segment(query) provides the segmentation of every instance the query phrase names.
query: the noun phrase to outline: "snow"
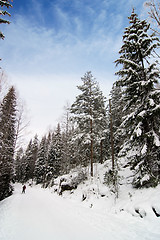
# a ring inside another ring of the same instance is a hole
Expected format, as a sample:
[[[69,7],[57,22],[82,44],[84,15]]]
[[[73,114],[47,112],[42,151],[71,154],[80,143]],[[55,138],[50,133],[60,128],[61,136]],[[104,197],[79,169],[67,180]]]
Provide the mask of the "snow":
[[[141,111],[138,115],[139,116],[143,118],[146,113],[146,110]]]
[[[160,140],[157,134],[153,131],[154,140],[154,144],[158,147],[160,146]]]
[[[149,177],[147,173],[146,176],[145,174],[141,180],[141,186],[144,181],[148,181],[149,179]]]
[[[141,153],[142,155],[146,153],[147,151],[147,144],[145,143],[141,151]]]
[[[26,194],[22,194],[21,191],[22,186],[16,183],[14,195],[0,202],[0,239],[3,240],[45,240],[43,239],[50,240],[86,240],[90,239],[95,240],[129,240],[135,240],[139,239],[144,240],[160,240],[160,218],[156,217],[152,209],[154,207],[158,213],[160,209],[160,187],[140,190],[132,189],[130,185],[121,185],[119,193],[119,198],[115,200],[115,196],[101,181],[101,176],[99,176],[99,180],[90,179],[84,183],[80,184],[74,192],[66,191],[60,196],[53,192],[54,188],[47,189],[43,189],[39,186],[27,186]],[[86,197],[86,201],[82,201],[82,195],[85,191]]]
[[[135,133],[137,137],[141,136],[142,132],[141,127],[140,129],[141,123],[141,121],[136,127],[134,131],[134,133]]]
[[[151,107],[152,105],[152,108],[155,104],[154,100],[153,99],[149,99],[149,103]]]

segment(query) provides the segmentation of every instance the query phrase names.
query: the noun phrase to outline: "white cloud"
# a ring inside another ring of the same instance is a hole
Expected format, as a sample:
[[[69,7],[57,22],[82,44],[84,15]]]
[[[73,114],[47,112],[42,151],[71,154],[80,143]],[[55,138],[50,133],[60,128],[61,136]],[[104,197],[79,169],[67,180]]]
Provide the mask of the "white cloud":
[[[41,19],[42,24],[43,23],[45,22],[44,15],[44,10],[42,4],[42,2],[38,0],[31,0],[30,11],[30,15],[34,16],[33,17],[33,19],[35,19],[35,15],[37,19]]]
[[[74,72],[79,69],[80,72],[88,69],[88,67],[94,69],[102,68],[102,66],[106,65],[106,73],[107,71],[107,66],[113,64],[108,62],[115,61],[114,57],[116,53],[115,50],[117,51],[116,47],[119,40],[119,35],[116,39],[111,35],[105,35],[104,32],[96,32],[97,26],[95,30],[95,37],[93,33],[90,37],[85,39],[81,39],[77,36],[73,34],[67,34],[65,30],[55,33],[55,31],[51,29],[47,29],[42,27],[37,28],[21,16],[17,16],[17,21],[11,25],[11,27],[7,29],[7,39],[3,43],[2,58],[7,61],[7,65],[13,72],[38,73],[49,73]],[[76,20],[81,30],[80,22],[76,19]],[[13,36],[17,36],[14,39]]]

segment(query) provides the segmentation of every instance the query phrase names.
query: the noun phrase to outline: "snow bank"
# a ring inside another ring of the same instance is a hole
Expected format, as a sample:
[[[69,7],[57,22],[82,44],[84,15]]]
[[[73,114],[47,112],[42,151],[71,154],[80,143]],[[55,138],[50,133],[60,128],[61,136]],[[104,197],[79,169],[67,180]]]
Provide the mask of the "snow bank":
[[[64,191],[61,196],[65,199],[69,199],[75,202],[79,202],[83,206],[101,211],[101,213],[106,212],[114,214],[124,214],[124,211],[128,215],[135,217],[149,219],[153,219],[157,218],[156,213],[160,215],[160,185],[155,188],[142,189],[138,190],[133,188],[131,182],[132,182],[132,178],[130,169],[126,167],[120,174],[119,178],[118,199],[115,194],[115,193],[104,184],[104,175],[106,171],[106,163],[102,164],[95,164],[94,166],[95,174],[93,178],[91,177],[88,179],[81,182],[76,188],[69,191]],[[71,174],[65,176],[65,181],[70,183],[71,179]],[[72,181],[76,175],[72,174]],[[154,209],[156,212],[155,214]]]

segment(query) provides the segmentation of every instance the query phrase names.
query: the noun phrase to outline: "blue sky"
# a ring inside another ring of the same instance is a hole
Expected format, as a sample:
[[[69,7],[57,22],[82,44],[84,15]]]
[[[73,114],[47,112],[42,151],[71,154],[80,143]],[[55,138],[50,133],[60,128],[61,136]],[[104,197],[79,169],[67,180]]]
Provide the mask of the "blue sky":
[[[55,126],[60,119],[63,112],[63,106],[65,106],[67,101],[72,104],[78,92],[76,86],[81,84],[81,79],[86,71],[90,71],[100,84],[101,89],[106,97],[107,96],[116,78],[114,74],[116,70],[114,62],[118,56],[118,52],[121,46],[122,37],[124,30],[128,25],[128,21],[127,17],[131,14],[132,8],[134,7],[140,18],[146,18],[146,11],[143,6],[144,0],[52,0],[13,0],[13,8],[9,10],[11,14],[10,20],[12,24],[0,26],[6,37],[5,40],[0,42],[0,57],[2,58],[1,65],[7,74],[10,82],[16,86],[19,91],[20,97],[24,99],[29,110],[29,115],[31,119],[30,129],[33,136],[36,132],[40,135],[46,132],[47,128]]]

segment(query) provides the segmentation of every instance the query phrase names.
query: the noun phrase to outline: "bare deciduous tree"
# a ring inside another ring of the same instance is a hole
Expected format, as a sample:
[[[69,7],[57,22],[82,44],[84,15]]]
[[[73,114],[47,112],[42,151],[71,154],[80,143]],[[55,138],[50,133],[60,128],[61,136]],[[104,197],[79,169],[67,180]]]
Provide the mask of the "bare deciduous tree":
[[[149,0],[151,1],[146,1],[144,5],[145,5],[145,7],[149,8],[149,9],[148,13],[150,18],[154,21],[155,25],[154,30],[152,27],[152,29],[156,34],[160,35],[160,0]]]
[[[15,145],[15,150],[19,149],[20,148],[23,143],[24,145],[24,137],[27,133],[26,131],[29,124],[29,120],[28,122],[26,115],[26,111],[24,103],[21,103],[23,102],[19,100],[17,112],[16,128]]]
[[[6,94],[8,90],[9,87],[7,81],[7,77],[6,73],[2,70],[0,72],[0,102],[1,102],[3,98]]]

